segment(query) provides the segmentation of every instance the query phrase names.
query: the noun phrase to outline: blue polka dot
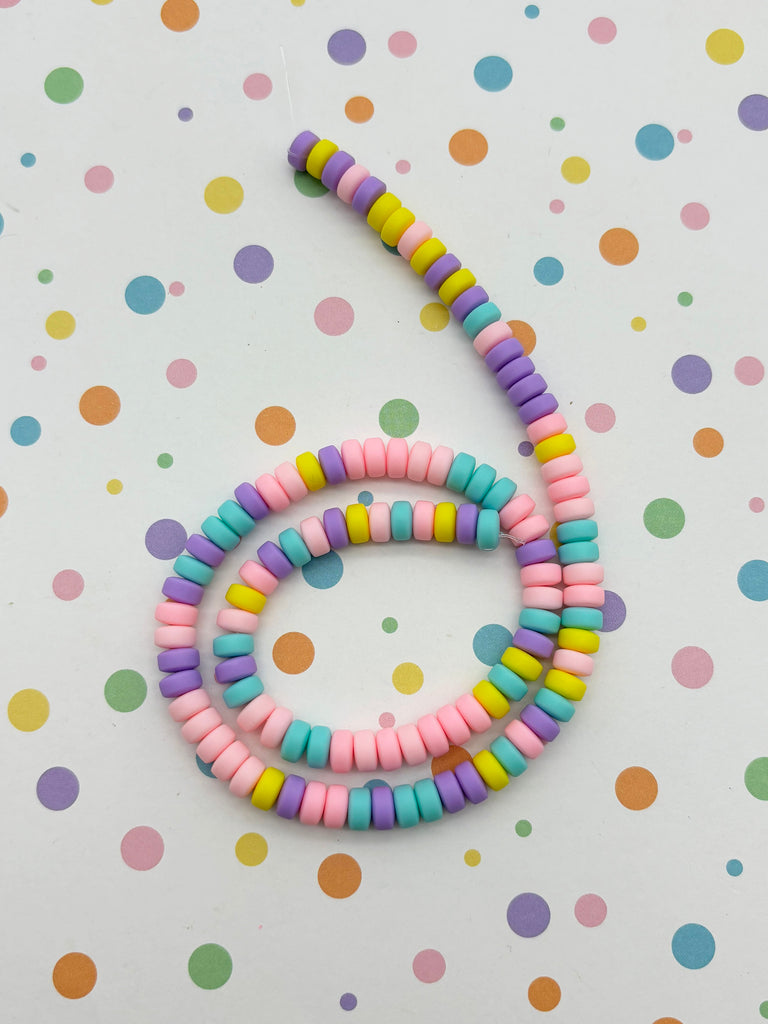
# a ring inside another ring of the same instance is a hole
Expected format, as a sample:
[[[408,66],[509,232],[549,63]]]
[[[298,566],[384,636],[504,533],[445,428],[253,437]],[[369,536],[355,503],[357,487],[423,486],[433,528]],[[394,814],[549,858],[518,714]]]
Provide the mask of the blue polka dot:
[[[487,56],[478,61],[474,69],[474,79],[479,86],[486,91],[493,92],[498,92],[507,88],[511,82],[513,77],[512,67],[504,58],[497,56]]]
[[[680,927],[675,933],[672,939],[672,953],[677,962],[682,966],[693,970],[702,968],[711,962],[715,953],[715,941],[711,932],[701,924],[690,923]]]
[[[512,643],[513,635],[506,627],[496,624],[489,624],[478,629],[473,638],[473,651],[478,660],[487,665],[495,665],[500,659],[501,655]]]
[[[554,257],[543,257],[535,263],[533,270],[535,279],[541,284],[549,286],[554,285],[561,281],[564,271],[562,263]]]
[[[159,280],[153,277],[144,275],[133,279],[125,289],[125,301],[131,310],[142,315],[151,314],[159,310],[164,303],[166,295],[165,288]]]
[[[370,506],[373,501],[373,496],[371,492],[367,490],[363,490],[358,494],[357,501],[366,506]]]
[[[372,779],[364,783],[364,788],[367,788],[371,790],[382,787],[390,788],[388,783],[384,780],[380,779]]]
[[[736,877],[742,874],[743,870],[743,865],[741,861],[737,859],[730,859],[726,865],[726,870],[729,875],[733,877]]]
[[[196,754],[196,760],[197,766],[202,773],[206,776],[210,778],[214,778],[212,770],[212,763],[206,763],[202,761],[200,757]]]
[[[30,416],[22,416],[15,419],[11,425],[10,431],[11,439],[17,444],[21,446],[29,446],[34,444],[41,436],[41,426],[38,420]]]
[[[753,601],[768,601],[768,562],[758,559],[754,559],[745,563],[738,572],[737,580],[740,591],[744,596]]]
[[[28,168],[34,166],[36,162],[36,157],[32,152],[28,152],[21,155],[20,161],[23,167]]]
[[[657,124],[648,124],[638,131],[635,138],[635,145],[639,153],[648,160],[657,161],[664,159],[670,155],[674,147],[674,139],[672,134],[667,128]]]
[[[530,19],[534,19],[539,16],[540,10],[538,6],[533,4],[529,4],[531,5],[527,5],[524,11],[525,16]]]
[[[315,589],[329,589],[339,582],[343,574],[343,562],[339,555],[333,550],[321,556],[313,558],[301,568],[302,575],[307,583]]]

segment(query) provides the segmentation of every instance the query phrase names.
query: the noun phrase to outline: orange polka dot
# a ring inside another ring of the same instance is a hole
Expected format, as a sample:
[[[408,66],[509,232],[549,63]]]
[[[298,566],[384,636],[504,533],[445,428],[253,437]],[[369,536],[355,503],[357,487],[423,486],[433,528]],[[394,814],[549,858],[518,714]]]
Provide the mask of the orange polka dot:
[[[264,443],[274,446],[282,445],[291,439],[295,433],[296,425],[295,419],[288,409],[280,406],[271,406],[263,409],[257,416],[255,422],[255,430],[258,436]]]
[[[724,440],[720,432],[713,428],[702,428],[694,434],[693,441],[693,447],[697,454],[706,458],[711,458],[720,454],[724,446]]]
[[[83,393],[80,399],[79,406],[80,413],[87,422],[94,425],[104,425],[113,421],[120,412],[121,404],[119,397],[113,389],[105,386],[94,386]]]
[[[161,9],[161,18],[164,25],[172,31],[181,32],[191,29],[197,22],[199,18],[199,8],[195,0],[166,0]]]
[[[639,243],[635,235],[629,230],[622,228],[611,228],[601,236],[599,243],[599,249],[602,256],[608,263],[617,266],[623,266],[632,262],[639,253]]]
[[[488,150],[488,142],[483,134],[473,129],[464,129],[454,133],[449,142],[449,152],[452,158],[458,163],[467,166],[477,165],[486,157]]]
[[[314,660],[315,651],[313,643],[305,634],[298,632],[289,632],[279,637],[273,645],[272,656],[274,663],[278,669],[288,674],[298,674],[307,670]]]
[[[5,513],[8,507],[9,500],[7,493],[4,488],[0,487],[0,517]]]
[[[511,320],[507,322],[514,335],[522,345],[526,356],[532,352],[536,345],[536,335],[535,331],[531,325],[524,321],[516,320]]]
[[[433,758],[431,762],[431,770],[433,777],[443,771],[452,770],[459,764],[465,761],[471,760],[471,755],[464,748],[450,744],[448,752],[438,757]]]
[[[624,769],[617,777],[615,784],[615,792],[620,803],[625,807],[632,810],[643,810],[652,805],[656,799],[658,792],[658,783],[653,773],[642,767],[635,766]]]
[[[90,993],[95,985],[97,977],[96,967],[92,959],[83,953],[71,952],[61,957],[55,965],[52,974],[52,978],[54,986],[61,996],[71,999],[79,999]]]
[[[683,1024],[679,1019],[670,1017],[664,1017],[660,1018],[653,1022],[653,1024]]]
[[[319,886],[327,895],[336,899],[344,899],[354,894],[360,886],[362,878],[362,873],[359,863],[351,856],[342,853],[338,853],[326,857],[319,866],[317,876]]]
[[[363,96],[355,96],[348,100],[345,106],[345,114],[350,121],[356,123],[364,123],[368,121],[373,117],[374,111],[374,106],[371,100]]]
[[[557,1007],[561,998],[561,988],[555,980],[546,976],[537,977],[528,987],[528,998],[532,1007],[541,1011],[549,1011]]]

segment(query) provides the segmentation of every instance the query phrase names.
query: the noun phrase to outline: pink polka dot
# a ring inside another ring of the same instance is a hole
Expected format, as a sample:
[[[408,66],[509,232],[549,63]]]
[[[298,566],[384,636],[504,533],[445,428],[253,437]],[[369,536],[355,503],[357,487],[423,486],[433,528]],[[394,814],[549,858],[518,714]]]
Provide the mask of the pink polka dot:
[[[691,131],[687,129],[680,129],[677,134],[677,138],[680,143],[684,144],[691,143],[693,136]]]
[[[585,421],[588,428],[595,432],[601,433],[609,431],[615,424],[615,413],[611,406],[603,403],[595,403],[588,408],[585,413]]]
[[[680,212],[680,218],[684,226],[691,230],[700,230],[704,228],[709,224],[710,216],[708,209],[703,204],[694,202],[685,205]]]
[[[195,382],[197,375],[197,369],[194,363],[186,359],[177,359],[170,363],[166,371],[166,376],[169,383],[176,388],[187,388]]]
[[[395,167],[396,172],[400,174],[404,174],[408,173],[411,169],[411,165],[409,161],[403,159],[396,162]]]
[[[440,980],[444,975],[446,968],[445,959],[436,949],[423,949],[415,956],[412,963],[413,972],[417,979],[425,983],[433,983]]]
[[[595,894],[585,894],[578,899],[574,908],[575,917],[579,923],[586,927],[596,927],[603,923],[607,914],[607,907],[605,901],[599,896]]]
[[[559,214],[563,212],[565,208],[565,205],[563,201],[559,199],[553,199],[549,205],[549,211],[555,214]]]
[[[127,832],[124,836],[121,843],[121,854],[124,861],[129,867],[139,871],[145,871],[155,867],[162,858],[164,851],[164,843],[160,834],[154,829],[148,826],[138,826]]]
[[[395,716],[389,712],[384,712],[379,717],[378,721],[380,728],[390,728],[394,726],[395,722]]]
[[[185,290],[185,287],[183,283],[178,281],[174,281],[169,285],[168,290],[170,295],[174,297],[178,297],[184,294]]]
[[[41,371],[45,369],[47,365],[47,361],[45,357],[41,356],[36,356],[31,359],[30,364],[33,369],[37,371]]]
[[[79,597],[84,588],[84,580],[80,573],[74,570],[69,569],[58,572],[53,580],[52,585],[54,594],[60,599],[66,601],[72,601]]]
[[[713,663],[711,657],[704,649],[694,646],[688,646],[677,651],[672,660],[671,665],[672,673],[676,681],[685,688],[696,689],[703,687],[709,682],[713,674]]]
[[[0,9],[6,9],[11,8],[17,5],[21,0],[0,0]]]
[[[314,311],[314,318],[316,325],[321,332],[330,336],[338,336],[347,332],[351,327],[354,321],[354,312],[352,306],[345,299],[337,297],[329,297],[319,302]]]
[[[748,506],[752,512],[759,513],[763,511],[765,507],[765,503],[763,499],[759,497],[754,497],[749,500]]]
[[[259,73],[255,73],[248,76],[243,83],[243,90],[246,96],[253,100],[263,100],[271,94],[273,87],[272,81],[267,75]]]
[[[411,33],[404,31],[399,31],[394,33],[389,37],[388,46],[390,53],[399,58],[406,58],[412,56],[417,47],[417,40]]]
[[[98,194],[105,193],[111,189],[114,183],[114,174],[109,168],[105,166],[98,165],[91,168],[85,173],[84,180],[85,186],[90,192]]]
[[[754,357],[746,356],[739,359],[736,363],[734,369],[735,376],[740,383],[747,385],[755,385],[761,382],[764,376],[764,367],[761,361]]]
[[[592,20],[588,26],[588,36],[595,42],[599,44],[607,44],[613,41],[617,33],[617,29],[615,23],[610,19],[606,17],[599,17]]]

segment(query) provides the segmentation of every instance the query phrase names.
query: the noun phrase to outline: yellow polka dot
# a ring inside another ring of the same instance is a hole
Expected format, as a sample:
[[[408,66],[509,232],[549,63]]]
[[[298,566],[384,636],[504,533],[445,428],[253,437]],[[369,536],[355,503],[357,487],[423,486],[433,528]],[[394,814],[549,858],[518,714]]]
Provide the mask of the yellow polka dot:
[[[115,495],[119,494],[123,489],[123,484],[120,480],[115,478],[108,481],[106,485],[106,488],[109,494]]]
[[[475,849],[468,849],[464,855],[464,860],[467,865],[471,867],[477,866],[481,860],[481,854]]]
[[[564,179],[570,183],[575,184],[580,184],[586,181],[589,177],[591,172],[589,163],[583,158],[576,156],[572,156],[563,161],[561,168],[561,173]]]
[[[35,731],[44,725],[49,715],[49,703],[45,695],[35,689],[24,689],[13,695],[8,704],[7,713],[11,724],[20,731],[29,732]]]
[[[405,662],[397,666],[392,673],[392,681],[395,689],[404,694],[409,695],[415,693],[422,687],[424,680],[424,676],[422,670],[415,663]]]
[[[647,323],[643,317],[637,316],[631,319],[631,326],[634,331],[640,332],[646,329]]]
[[[238,209],[244,200],[244,191],[242,185],[236,180],[230,177],[224,176],[210,180],[204,191],[204,199],[207,206],[214,212],[221,214],[228,214]]]
[[[235,847],[235,853],[238,860],[243,864],[247,866],[255,866],[260,864],[266,859],[268,851],[268,844],[265,838],[261,834],[251,832],[241,835],[237,841]]]
[[[46,320],[45,327],[47,334],[52,338],[58,340],[62,340],[71,336],[75,330],[76,322],[74,317],[70,312],[63,310],[58,310],[50,314]]]
[[[441,303],[431,302],[425,305],[421,310],[419,315],[422,326],[427,330],[434,332],[440,331],[446,327],[450,319],[450,313],[446,306]]]
[[[744,52],[744,42],[740,35],[732,30],[723,28],[712,32],[707,38],[705,46],[707,54],[713,62],[723,65],[735,64],[742,56]]]

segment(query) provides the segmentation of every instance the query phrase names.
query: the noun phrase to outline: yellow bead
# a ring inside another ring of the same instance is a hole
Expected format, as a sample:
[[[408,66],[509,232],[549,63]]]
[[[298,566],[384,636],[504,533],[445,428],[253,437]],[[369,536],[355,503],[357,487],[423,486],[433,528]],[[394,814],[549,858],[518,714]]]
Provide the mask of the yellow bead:
[[[226,601],[233,606],[252,613],[257,614],[262,611],[266,602],[266,596],[253,588],[240,584],[232,584],[228,589],[225,596]]]
[[[447,247],[438,239],[433,237],[425,242],[417,248],[410,261],[410,265],[419,276],[424,276],[431,266],[441,257],[447,253]]]
[[[544,680],[544,686],[569,700],[580,701],[583,697],[587,689],[586,685],[582,679],[570,673],[556,669],[550,669]]]
[[[415,221],[415,216],[411,211],[402,206],[392,213],[384,224],[381,230],[381,237],[383,242],[391,247],[395,247],[404,233]]]
[[[488,750],[482,750],[472,758],[474,766],[489,788],[495,791],[503,789],[509,782],[508,774],[496,757]]]
[[[376,231],[380,233],[388,218],[397,210],[401,208],[402,204],[400,200],[390,192],[386,192],[379,199],[374,202],[367,216],[367,223]]]
[[[540,463],[545,463],[555,458],[569,454],[575,450],[575,442],[573,438],[570,434],[556,434],[538,443],[534,448],[534,452],[537,458]]]
[[[527,681],[533,681],[537,679],[542,671],[542,664],[526,652],[514,647],[508,647],[502,655],[500,660],[503,665],[512,671],[516,673],[523,679]]]
[[[254,806],[264,810],[269,810],[276,802],[282,788],[285,778],[285,774],[277,768],[271,766],[266,768],[258,780],[251,796],[251,801]]]
[[[356,544],[368,542],[370,539],[370,528],[367,510],[365,506],[360,503],[348,505],[345,513],[346,524],[351,543]]]
[[[317,142],[310,152],[306,162],[306,169],[309,174],[319,180],[323,170],[330,157],[336,153],[339,147],[329,140],[324,139]]]
[[[478,701],[485,709],[491,717],[497,719],[501,718],[510,711],[510,704],[506,697],[488,680],[482,680],[473,688],[472,693]]]
[[[439,289],[438,294],[439,297],[448,307],[465,291],[476,284],[476,278],[474,274],[466,268],[462,268],[449,276]]]
[[[436,504],[435,510],[434,527],[434,537],[436,541],[447,543],[454,542],[456,534],[456,526],[457,510],[455,505],[450,502],[441,502]]]
[[[327,485],[326,477],[316,456],[310,452],[306,452],[299,455],[296,459],[296,466],[300,476],[307,487],[311,491],[316,491]]]
[[[600,645],[600,638],[592,631],[576,628],[564,628],[559,629],[558,636],[558,645],[563,648],[572,650],[587,654],[591,654],[597,651]]]

